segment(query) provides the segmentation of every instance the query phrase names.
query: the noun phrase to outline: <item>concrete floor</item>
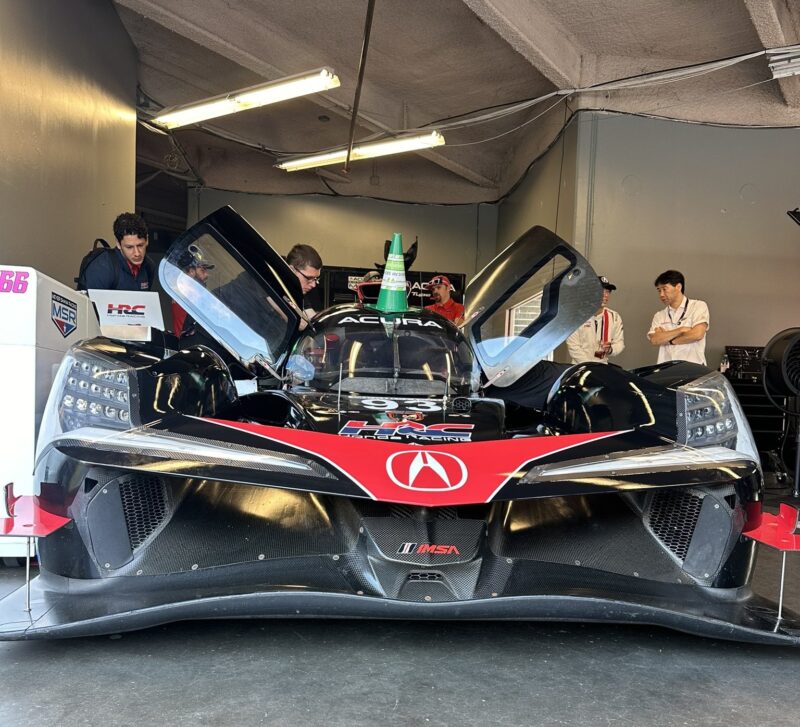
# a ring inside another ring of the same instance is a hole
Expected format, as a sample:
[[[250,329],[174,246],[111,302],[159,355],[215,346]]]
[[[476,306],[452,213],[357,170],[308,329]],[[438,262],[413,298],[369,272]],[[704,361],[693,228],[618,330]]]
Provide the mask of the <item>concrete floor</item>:
[[[0,725],[34,727],[77,726],[208,725],[333,726],[342,725],[498,726],[631,725],[636,727],[698,725],[727,727],[760,725],[795,727],[800,720],[800,650],[714,641],[644,626],[508,623],[430,623],[335,621],[230,621],[182,623],[122,635],[48,642],[0,642]],[[756,591],[777,599],[780,559],[774,551],[761,548],[755,582]],[[789,555],[787,606],[800,612],[800,554]],[[22,583],[24,569],[0,568],[0,596]]]

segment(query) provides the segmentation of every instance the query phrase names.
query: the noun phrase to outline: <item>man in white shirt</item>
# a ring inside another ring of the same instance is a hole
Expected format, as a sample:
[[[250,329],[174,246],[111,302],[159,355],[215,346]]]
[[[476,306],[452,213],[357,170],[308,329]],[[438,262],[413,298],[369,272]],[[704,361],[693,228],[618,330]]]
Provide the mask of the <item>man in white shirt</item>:
[[[603,288],[603,296],[600,307],[594,316],[573,332],[566,341],[569,355],[573,364],[585,362],[593,362],[608,363],[608,358],[620,354],[624,348],[623,326],[621,316],[616,312],[607,307],[611,291],[616,290],[616,286],[610,283],[606,276],[598,276]]]
[[[695,299],[690,300],[685,294],[685,277],[677,270],[667,270],[655,279],[655,286],[661,301],[666,307],[654,315],[649,331],[647,335],[652,345],[658,347],[658,363],[681,360],[706,365],[705,349],[707,332],[710,320],[708,306],[704,301]]]

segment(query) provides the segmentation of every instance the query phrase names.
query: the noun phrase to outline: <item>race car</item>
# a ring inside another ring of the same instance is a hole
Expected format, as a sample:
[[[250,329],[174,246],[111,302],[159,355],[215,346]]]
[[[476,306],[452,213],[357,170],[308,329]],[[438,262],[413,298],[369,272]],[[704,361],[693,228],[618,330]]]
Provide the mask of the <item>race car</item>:
[[[174,242],[158,269],[162,287],[198,323],[195,335],[129,342],[100,337],[75,345],[62,360],[42,423],[35,468],[41,507],[67,522],[39,541],[40,574],[31,584],[29,610],[23,588],[0,601],[0,639],[48,638],[113,633],[187,619],[258,617],[337,617],[591,621],[656,624],[700,635],[765,643],[800,644],[800,618],[751,592],[756,543],[742,532],[760,513],[763,484],[753,439],[739,403],[723,375],[693,364],[673,363],[631,371],[595,362],[566,367],[545,358],[599,307],[602,291],[597,275],[580,253],[544,227],[531,228],[479,273],[465,290],[465,323],[459,327],[429,311],[384,302],[340,304],[307,319],[297,276],[260,235],[230,207],[201,220]],[[208,261],[209,279],[201,281],[181,267],[188,254]],[[390,258],[384,280],[396,275]]]

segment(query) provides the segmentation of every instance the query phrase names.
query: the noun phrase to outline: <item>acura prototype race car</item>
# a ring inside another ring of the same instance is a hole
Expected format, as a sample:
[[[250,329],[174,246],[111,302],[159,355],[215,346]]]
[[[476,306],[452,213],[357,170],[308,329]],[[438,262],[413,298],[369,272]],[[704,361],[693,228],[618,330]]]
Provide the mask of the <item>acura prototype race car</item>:
[[[694,364],[674,363],[629,372],[610,364],[557,365],[543,359],[598,308],[602,292],[598,277],[579,253],[543,227],[531,228],[478,274],[465,291],[465,323],[460,327],[426,310],[354,302],[334,306],[307,321],[297,276],[257,232],[229,207],[200,221],[175,241],[158,269],[162,286],[202,328],[206,339],[160,337],[145,344],[98,338],[73,346],[60,366],[41,426],[35,473],[43,506],[70,521],[39,541],[40,575],[32,581],[28,612],[23,588],[0,600],[0,639],[24,639],[112,633],[186,619],[258,617],[313,617],[604,621],[661,625],[700,635],[765,643],[800,643],[800,620],[749,589],[757,544],[742,535],[746,521],[759,513],[763,480],[752,435],[725,377]],[[202,255],[210,275],[203,283],[186,272],[186,255]]]

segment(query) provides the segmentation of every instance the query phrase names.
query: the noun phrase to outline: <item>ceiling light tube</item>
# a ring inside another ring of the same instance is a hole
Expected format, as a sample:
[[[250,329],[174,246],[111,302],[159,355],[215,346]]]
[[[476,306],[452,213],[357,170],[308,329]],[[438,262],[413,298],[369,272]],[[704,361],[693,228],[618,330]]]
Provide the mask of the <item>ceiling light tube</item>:
[[[316,70],[253,86],[193,103],[169,108],[162,111],[152,122],[168,129],[172,129],[206,120],[281,101],[331,89],[340,86],[340,81],[333,71],[327,68],[316,69]]]
[[[354,147],[351,153],[351,161],[431,148],[445,144],[445,139],[441,133],[434,131],[361,144]],[[343,148],[328,152],[285,160],[274,166],[290,172],[345,162],[347,154],[347,149]]]

